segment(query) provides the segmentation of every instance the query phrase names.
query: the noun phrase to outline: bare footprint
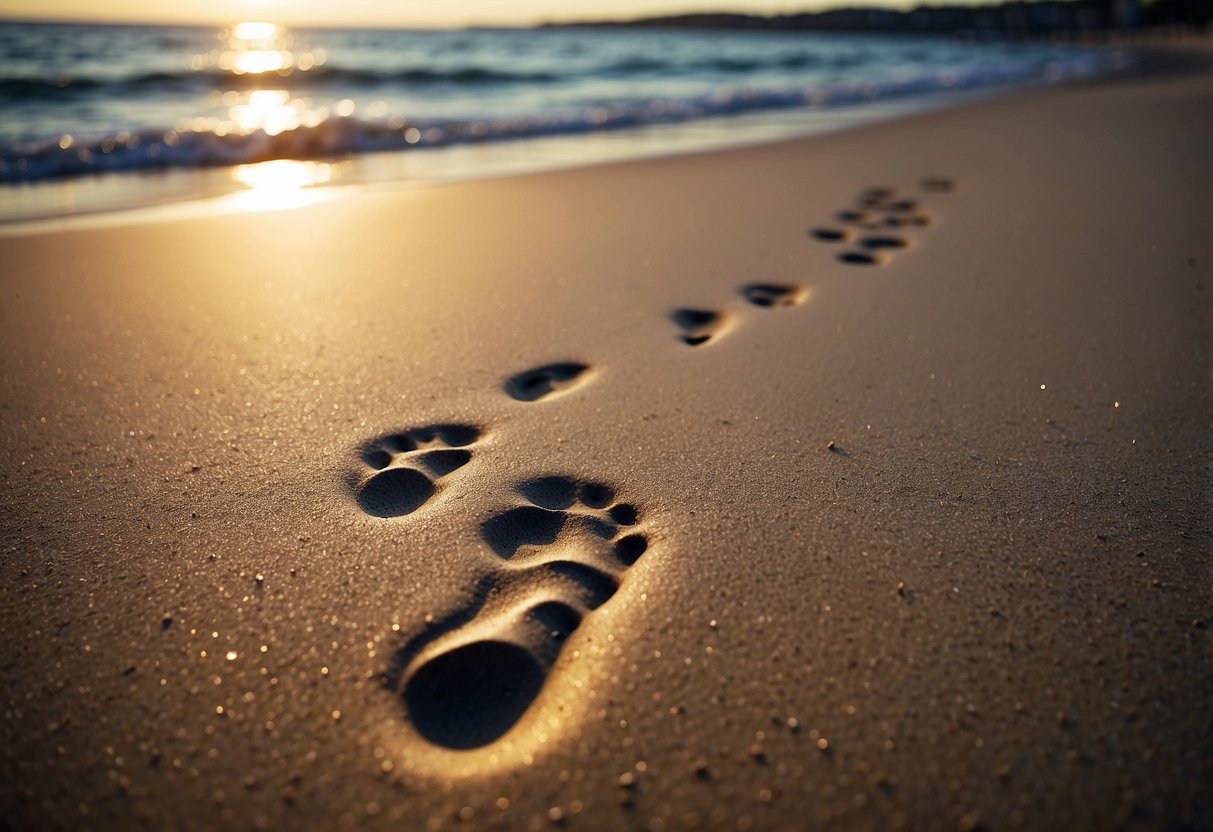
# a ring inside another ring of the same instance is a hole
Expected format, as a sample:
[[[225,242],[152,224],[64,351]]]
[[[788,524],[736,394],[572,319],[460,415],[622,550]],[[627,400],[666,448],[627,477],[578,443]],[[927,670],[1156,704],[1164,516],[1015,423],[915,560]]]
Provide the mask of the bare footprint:
[[[876,209],[881,208],[888,204],[896,196],[896,192],[892,188],[884,187],[872,187],[860,194],[857,200],[857,204],[864,208],[872,208]]]
[[[867,210],[844,210],[837,212],[836,217],[839,221],[862,228],[869,229],[879,228],[879,222],[872,213]]]
[[[565,392],[588,380],[587,375],[590,369],[588,365],[575,362],[566,362],[545,365],[514,375],[505,382],[504,389],[513,398],[520,401],[531,402],[556,394]]]
[[[566,477],[548,477],[520,484],[516,490],[524,502],[493,517],[482,526],[482,535],[503,561],[501,570],[482,581],[471,604],[412,641],[399,653],[387,683],[402,697],[410,720],[421,735],[434,744],[451,749],[475,749],[496,741],[513,727],[536,699],[567,639],[589,613],[612,599],[629,567],[648,549],[647,538],[633,529],[640,519],[634,505],[615,502],[613,489],[603,484],[581,483]]]
[[[725,325],[725,317],[723,313],[712,311],[692,309],[680,309],[671,314],[671,319],[681,331],[680,338],[685,344],[692,346],[699,346],[708,342],[723,332]]]
[[[921,180],[920,187],[924,192],[935,193],[949,193],[955,190],[955,182],[951,178],[943,177],[928,177]]]
[[[801,287],[789,284],[761,283],[751,283],[741,288],[741,293],[745,299],[755,306],[766,307],[788,307],[802,303],[806,296],[805,290]]]
[[[436,493],[438,481],[468,463],[473,453],[466,448],[479,438],[480,430],[468,425],[444,424],[413,429],[380,437],[364,444],[360,456],[366,468],[349,476],[348,482],[361,509],[368,514],[384,518],[405,516],[422,507]]]
[[[851,231],[845,229],[821,227],[813,229],[810,233],[815,239],[825,242],[843,242],[851,239],[853,235]]]
[[[837,255],[840,261],[849,265],[866,266],[872,266],[883,265],[886,261],[884,257],[878,254],[871,253],[860,251],[848,251]]]
[[[903,249],[908,247],[909,243],[907,239],[898,236],[889,235],[885,236],[869,236],[865,237],[860,240],[860,246],[868,250],[895,249]]]

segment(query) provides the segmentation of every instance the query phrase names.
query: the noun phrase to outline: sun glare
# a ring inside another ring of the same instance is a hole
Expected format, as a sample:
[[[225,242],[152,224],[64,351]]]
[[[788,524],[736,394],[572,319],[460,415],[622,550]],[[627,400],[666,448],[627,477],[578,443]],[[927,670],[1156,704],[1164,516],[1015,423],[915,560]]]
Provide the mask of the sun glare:
[[[251,50],[233,53],[231,62],[230,69],[240,74],[258,74],[277,71],[289,65],[290,54],[288,52],[273,50]]]
[[[234,38],[245,41],[268,40],[276,38],[280,31],[278,26],[274,23],[246,21],[238,24],[233,28],[232,33]]]

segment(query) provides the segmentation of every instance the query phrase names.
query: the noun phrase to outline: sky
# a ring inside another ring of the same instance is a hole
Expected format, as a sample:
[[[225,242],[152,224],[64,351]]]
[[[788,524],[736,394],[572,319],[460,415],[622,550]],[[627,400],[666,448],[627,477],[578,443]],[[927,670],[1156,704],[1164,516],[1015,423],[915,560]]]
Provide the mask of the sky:
[[[838,6],[872,5],[906,7],[924,4],[922,0],[408,0],[340,0],[178,0],[174,3],[161,0],[91,0],[0,0],[0,18],[62,19],[133,22],[225,24],[247,20],[266,21],[291,25],[335,25],[381,27],[455,27],[469,25],[531,25],[542,22],[587,19],[613,19],[708,10],[735,11],[762,14],[814,10]]]

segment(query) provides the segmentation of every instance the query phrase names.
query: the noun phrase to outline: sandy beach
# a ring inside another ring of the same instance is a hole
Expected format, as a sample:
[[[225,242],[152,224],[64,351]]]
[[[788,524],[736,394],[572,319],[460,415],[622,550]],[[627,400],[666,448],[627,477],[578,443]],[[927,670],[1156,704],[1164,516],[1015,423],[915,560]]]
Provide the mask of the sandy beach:
[[[1151,52],[1135,77],[1046,89],[805,140],[402,191],[357,190],[306,208],[1,236],[3,629],[2,826],[14,829],[354,828],[801,829],[1213,829],[1213,378],[1213,75],[1203,48]]]

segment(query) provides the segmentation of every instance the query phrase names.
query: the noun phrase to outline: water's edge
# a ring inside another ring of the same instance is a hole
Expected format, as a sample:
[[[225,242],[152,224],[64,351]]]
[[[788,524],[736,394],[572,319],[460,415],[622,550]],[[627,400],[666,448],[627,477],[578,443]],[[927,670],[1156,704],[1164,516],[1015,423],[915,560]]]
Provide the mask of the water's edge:
[[[711,115],[691,120],[641,124],[600,131],[555,133],[441,144],[434,146],[374,150],[326,159],[274,159],[251,163],[178,168],[121,170],[61,178],[0,184],[0,235],[14,235],[54,229],[120,224],[244,211],[282,210],[337,198],[360,191],[408,188],[437,183],[496,178],[560,169],[757,145],[842,131],[1057,84],[1123,73],[1136,65],[1130,54],[1117,50],[1098,70],[1059,77],[857,101],[841,107],[785,107]]]

